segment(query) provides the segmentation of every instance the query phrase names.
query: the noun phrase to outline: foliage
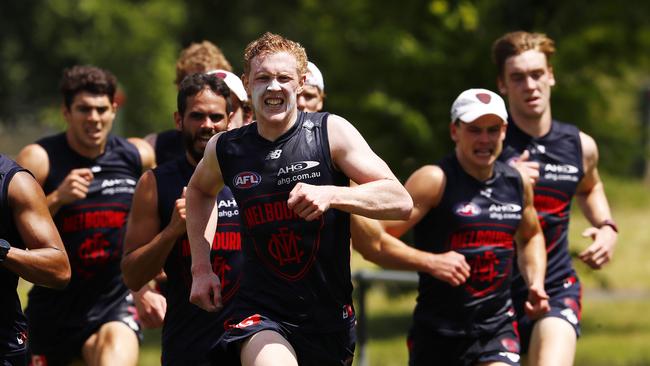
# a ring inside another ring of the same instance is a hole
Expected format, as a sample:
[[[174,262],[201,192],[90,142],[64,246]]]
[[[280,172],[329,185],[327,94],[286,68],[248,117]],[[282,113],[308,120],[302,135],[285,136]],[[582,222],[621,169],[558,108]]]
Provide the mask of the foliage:
[[[452,147],[448,134],[449,106],[457,94],[466,88],[479,86],[495,89],[495,68],[490,59],[491,42],[504,32],[521,29],[545,32],[556,40],[558,52],[553,61],[558,83],[554,90],[553,113],[558,119],[575,123],[599,142],[602,166],[613,173],[631,173],[636,161],[647,154],[639,149],[639,89],[649,82],[650,55],[645,52],[650,45],[650,25],[644,18],[650,11],[650,2],[634,2],[634,6],[622,6],[605,0],[560,2],[548,0],[417,0],[379,3],[368,0],[296,0],[272,3],[242,0],[236,2],[153,0],[74,1],[64,0],[34,0],[22,2],[3,2],[0,7],[0,119],[8,123],[37,119],[59,102],[56,86],[62,67],[77,63],[94,63],[115,71],[128,98],[122,117],[123,134],[142,134],[170,126],[174,108],[173,65],[179,50],[194,41],[209,39],[220,46],[237,71],[242,72],[241,53],[248,42],[268,30],[300,41],[324,74],[328,97],[325,108],[352,121],[376,149],[403,179],[419,165],[437,160]]]

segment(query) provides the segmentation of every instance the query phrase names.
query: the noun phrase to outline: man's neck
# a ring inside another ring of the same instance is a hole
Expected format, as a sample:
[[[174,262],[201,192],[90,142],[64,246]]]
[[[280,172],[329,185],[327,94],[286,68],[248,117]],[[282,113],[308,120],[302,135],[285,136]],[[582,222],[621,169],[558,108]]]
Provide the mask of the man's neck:
[[[66,139],[68,144],[70,148],[78,154],[86,158],[90,159],[94,159],[101,155],[105,150],[106,144],[105,140],[102,145],[90,147],[85,146],[79,143],[73,139],[68,131],[66,134]]]
[[[512,111],[511,114],[512,119],[517,126],[517,127],[530,136],[535,137],[541,137],[545,135],[550,131],[552,123],[550,108],[549,108],[540,116],[536,116],[532,117],[528,116]]]
[[[298,114],[297,109],[291,116],[282,121],[268,121],[260,119],[257,120],[258,134],[265,139],[270,141],[274,141],[285,133],[296,123]]]

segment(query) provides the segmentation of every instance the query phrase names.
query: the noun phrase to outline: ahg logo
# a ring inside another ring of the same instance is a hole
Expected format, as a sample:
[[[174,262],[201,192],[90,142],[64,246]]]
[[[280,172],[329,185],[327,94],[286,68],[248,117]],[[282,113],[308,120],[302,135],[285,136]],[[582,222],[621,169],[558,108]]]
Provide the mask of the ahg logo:
[[[282,168],[278,171],[277,176],[279,176],[285,174],[298,172],[309,169],[315,167],[319,165],[319,162],[315,161],[298,161],[300,162],[295,162]]]
[[[546,164],[544,168],[546,172],[560,173],[569,174],[574,174],[578,173],[578,168],[574,166],[566,164],[565,165],[557,164]]]
[[[479,215],[481,211],[480,207],[473,203],[469,202],[467,203],[462,203],[456,206],[454,212],[458,215],[467,217],[471,217]]]
[[[489,207],[489,211],[492,212],[520,212],[522,207],[516,204],[509,203],[507,204],[500,204],[502,205],[493,204]]]
[[[261,176],[254,172],[241,172],[234,177],[233,182],[234,186],[239,189],[248,189],[258,185],[261,181]]]

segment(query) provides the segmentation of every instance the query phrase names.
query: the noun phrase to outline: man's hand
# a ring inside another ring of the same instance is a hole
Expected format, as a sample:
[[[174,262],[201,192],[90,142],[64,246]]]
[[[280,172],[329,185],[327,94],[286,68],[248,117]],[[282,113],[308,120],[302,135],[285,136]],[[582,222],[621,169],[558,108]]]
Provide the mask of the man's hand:
[[[176,200],[174,209],[172,213],[170,221],[168,227],[179,237],[186,233],[186,201],[185,197],[186,191],[186,187],[184,187],[182,193],[181,197]]]
[[[545,314],[550,310],[550,305],[548,301],[549,297],[546,293],[543,287],[531,286],[528,293],[528,298],[524,306],[525,313],[530,319],[534,320],[539,318]]]
[[[600,228],[590,227],[583,231],[582,236],[586,238],[591,237],[593,241],[591,245],[578,255],[579,259],[594,269],[600,269],[612,259],[614,250],[617,240],[618,234],[609,226],[605,225]]]
[[[133,293],[135,303],[137,310],[139,320],[144,328],[158,328],[162,326],[166,312],[167,306],[166,298],[156,291],[150,288],[148,284],[147,284],[138,291]]]
[[[190,298],[190,302],[209,312],[215,312],[220,310],[223,306],[221,298],[221,285],[218,276],[210,269],[199,271],[192,270],[192,282]]]
[[[94,177],[92,172],[89,168],[72,169],[57,189],[58,200],[61,205],[65,205],[86,198],[90,184]]]
[[[329,186],[316,186],[303,183],[299,183],[291,190],[287,203],[289,208],[307,221],[311,221],[319,218],[330,206],[332,199],[332,191]]]
[[[432,276],[453,286],[458,286],[466,282],[470,275],[471,268],[467,262],[464,255],[454,251],[450,251],[440,254],[430,254],[430,268],[428,271]]]
[[[539,179],[540,173],[539,175],[540,166],[539,162],[529,161],[530,155],[529,150],[524,150],[524,152],[517,158],[512,161],[512,165],[531,180],[531,184],[535,185]]]

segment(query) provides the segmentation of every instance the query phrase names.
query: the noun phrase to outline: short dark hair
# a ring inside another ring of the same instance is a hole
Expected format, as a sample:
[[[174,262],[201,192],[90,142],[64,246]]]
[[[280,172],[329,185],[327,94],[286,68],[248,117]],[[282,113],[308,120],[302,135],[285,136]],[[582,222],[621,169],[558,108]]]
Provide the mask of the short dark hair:
[[[179,91],[177,97],[177,110],[180,115],[184,115],[187,105],[187,98],[188,98],[197,94],[204,89],[209,89],[219,95],[223,96],[226,101],[226,110],[229,114],[232,110],[232,104],[230,98],[230,90],[224,80],[214,74],[195,73],[187,76],[182,80],[179,86]]]
[[[66,108],[69,109],[75,96],[81,92],[87,92],[98,95],[107,95],[111,103],[113,103],[117,86],[117,81],[115,76],[108,71],[91,65],[77,65],[70,68],[64,69],[60,85],[60,90],[63,96]]]

